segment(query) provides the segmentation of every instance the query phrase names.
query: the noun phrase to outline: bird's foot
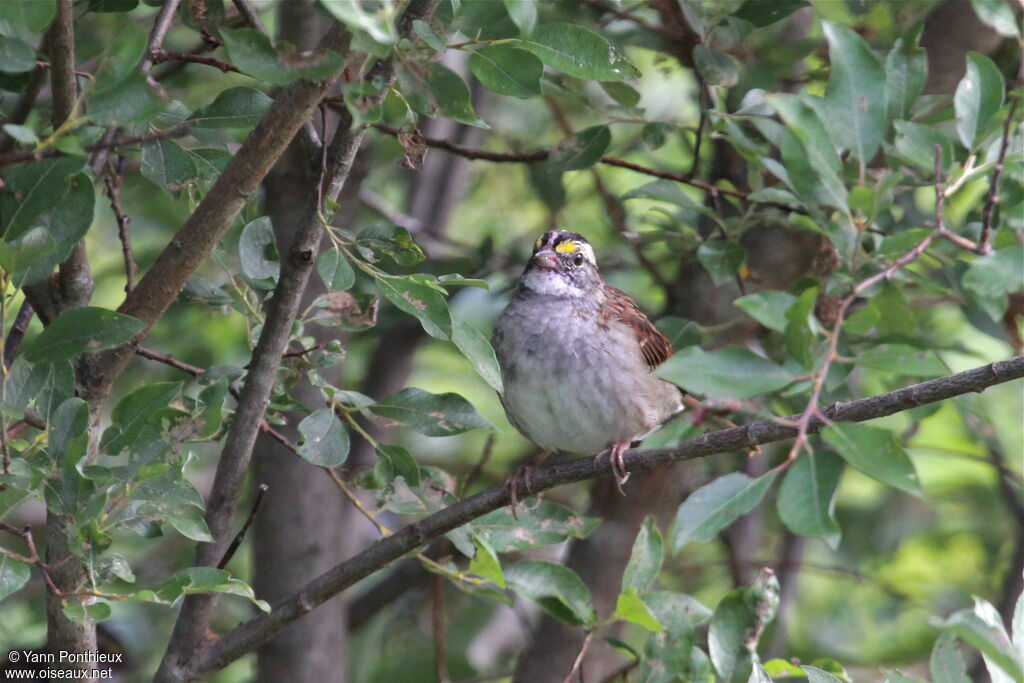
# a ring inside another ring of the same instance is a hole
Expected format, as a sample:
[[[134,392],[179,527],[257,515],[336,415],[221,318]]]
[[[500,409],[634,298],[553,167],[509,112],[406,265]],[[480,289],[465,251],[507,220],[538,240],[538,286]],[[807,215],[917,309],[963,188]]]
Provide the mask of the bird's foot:
[[[626,495],[622,487],[629,480],[630,474],[625,468],[623,457],[624,451],[630,446],[630,442],[622,442],[611,445],[607,451],[610,465],[619,492],[624,496]],[[597,457],[603,457],[604,453],[600,453]]]
[[[520,487],[524,488],[528,496],[532,496],[531,481],[532,476],[540,464],[550,453],[550,451],[542,451],[529,459],[527,463],[518,468],[506,481],[504,486],[508,493],[510,500],[510,510],[514,519],[518,520],[517,511],[519,502],[518,495]]]

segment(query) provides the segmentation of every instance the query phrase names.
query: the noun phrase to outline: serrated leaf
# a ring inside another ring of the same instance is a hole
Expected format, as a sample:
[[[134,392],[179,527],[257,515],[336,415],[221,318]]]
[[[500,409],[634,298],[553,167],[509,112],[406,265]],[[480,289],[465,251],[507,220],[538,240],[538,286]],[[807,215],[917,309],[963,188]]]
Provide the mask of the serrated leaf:
[[[523,560],[506,569],[505,578],[508,586],[517,593],[537,603],[540,607],[553,616],[572,625],[593,625],[596,621],[597,615],[592,605],[590,591],[576,573],[562,565],[540,560]]]
[[[324,408],[316,411],[305,417],[299,424],[298,429],[302,438],[298,446],[298,454],[312,464],[324,467],[331,467],[341,465],[347,460],[350,444],[348,432],[331,409]]]
[[[959,138],[965,147],[972,150],[988,128],[994,116],[1003,104],[1005,93],[1005,82],[999,69],[991,59],[979,53],[969,52],[967,56],[967,67],[965,76],[958,85],[954,97],[954,108],[956,116],[956,127]]]
[[[469,67],[474,76],[486,87],[493,92],[523,99],[535,97],[541,94],[540,81],[543,71],[543,65],[538,58],[526,50],[502,45],[480,49],[470,54]]]
[[[239,128],[255,126],[272,102],[271,98],[261,91],[250,87],[237,87],[225,90],[218,94],[213,102],[194,111],[187,120],[197,127],[204,128]]]
[[[27,360],[33,363],[61,361],[72,358],[84,352],[94,352],[113,347],[125,342],[145,328],[145,324],[138,319],[106,309],[91,306],[71,309],[58,317],[36,337],[25,344],[22,353]]]
[[[678,508],[672,544],[674,554],[691,541],[707,542],[714,539],[718,533],[742,515],[752,510],[761,500],[778,475],[778,471],[774,469],[756,479],[737,472],[728,474],[694,491]]]
[[[886,128],[887,114],[885,70],[864,39],[851,29],[823,20],[822,28],[829,45],[831,71],[826,89],[825,102],[829,114],[827,123],[833,139],[842,147],[849,149],[854,158],[867,164],[879,147]]]
[[[599,161],[611,143],[611,133],[608,126],[602,125],[588,128],[573,134],[559,142],[548,159],[548,165],[553,171],[561,172],[586,169],[591,167]]]
[[[522,47],[537,56],[545,64],[571,76],[591,80],[622,80],[640,75],[638,70],[617,50],[600,35],[580,26],[563,23],[551,23],[536,28],[528,41],[522,41]]]
[[[690,391],[716,398],[745,398],[780,389],[798,379],[796,374],[746,349],[732,346],[708,352],[695,345],[682,350],[671,357],[655,371],[657,375]]]
[[[410,428],[427,436],[448,436],[479,428],[493,428],[492,424],[478,414],[466,399],[455,393],[434,394],[415,388],[409,387],[380,401],[367,409],[372,413]]]
[[[789,529],[797,534],[822,538],[832,548],[837,547],[840,536],[840,529],[834,518],[835,495],[843,468],[841,458],[829,452],[825,451],[805,455],[793,461],[789,466],[777,496],[777,508],[780,518]]]
[[[923,495],[914,465],[894,434],[888,430],[853,423],[832,424],[823,429],[822,436],[850,465],[881,482],[895,487],[919,497]]]

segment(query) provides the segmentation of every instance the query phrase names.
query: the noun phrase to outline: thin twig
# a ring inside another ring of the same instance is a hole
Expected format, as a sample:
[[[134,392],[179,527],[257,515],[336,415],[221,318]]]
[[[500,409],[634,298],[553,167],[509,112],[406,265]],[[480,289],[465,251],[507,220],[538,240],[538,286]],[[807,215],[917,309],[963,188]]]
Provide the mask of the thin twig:
[[[173,61],[202,64],[216,68],[224,72],[244,73],[235,65],[216,58],[194,53],[173,51],[169,51],[159,48],[150,52],[150,59],[154,65]]]
[[[108,142],[101,142],[83,146],[84,151],[91,152],[103,149],[112,149],[174,137],[183,137],[190,132],[190,126],[178,126],[178,127],[155,131],[149,134],[121,138]],[[11,164],[37,161],[46,158],[64,156],[64,152],[54,149],[48,149],[41,152],[15,152],[0,156],[0,167]]]
[[[404,527],[314,579],[295,593],[274,605],[271,613],[257,616],[226,633],[203,649],[191,652],[187,662],[181,662],[183,677],[196,678],[223,667],[270,639],[282,629],[308,611],[409,552],[482,515],[509,504],[510,492],[506,486],[500,485],[474,495]],[[1024,377],[1024,356],[1017,357],[874,396],[836,404],[823,412],[828,420],[860,422],[875,419]],[[728,452],[745,450],[755,445],[793,438],[796,434],[793,417],[783,420],[755,422],[735,428],[706,433],[669,449],[625,452],[625,469],[632,471],[653,469],[677,462]],[[540,467],[532,474],[530,484],[535,494],[553,487],[611,474],[608,460],[597,461],[592,457],[584,457]],[[808,429],[814,433],[826,424],[821,420],[813,420]]]
[[[583,677],[581,669],[583,659],[595,633],[594,629],[587,632],[580,649],[574,661],[571,669],[569,673],[565,678],[563,683],[572,683],[572,679],[578,672],[581,683],[583,683]]]
[[[269,487],[266,483],[261,483],[257,488],[257,492],[248,516],[246,520],[226,550],[223,556],[217,565],[217,569],[223,569],[230,561],[243,541],[248,530],[253,522],[258,511],[261,505],[265,494]]]
[[[992,216],[999,199],[999,184],[1011,136],[1011,130],[1018,102],[1015,97],[1012,102],[1004,124],[1001,146],[990,183],[989,189],[983,211],[983,220],[981,234],[978,245],[979,253],[984,254],[991,253]]]
[[[263,35],[269,37],[269,31],[262,21],[256,8],[247,0],[232,0],[240,15],[244,18],[247,23],[258,31]]]
[[[129,228],[130,219],[126,214],[120,202],[120,192],[122,184],[121,168],[122,164],[120,159],[115,163],[108,159],[107,167],[108,171],[105,177],[104,182],[110,202],[111,208],[114,212],[118,228],[118,236],[121,244],[126,278],[125,289],[126,293],[130,293],[134,287],[137,269],[133,253]]]

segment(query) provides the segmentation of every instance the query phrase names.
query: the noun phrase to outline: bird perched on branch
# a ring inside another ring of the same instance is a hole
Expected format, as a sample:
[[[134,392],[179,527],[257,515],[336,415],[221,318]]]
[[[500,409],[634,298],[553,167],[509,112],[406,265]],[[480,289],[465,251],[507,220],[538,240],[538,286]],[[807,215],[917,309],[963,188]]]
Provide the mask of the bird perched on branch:
[[[653,370],[672,354],[671,342],[659,332],[627,294],[606,284],[599,273],[592,246],[578,233],[554,229],[540,236],[516,289],[497,324],[492,341],[501,370],[504,391],[501,399],[510,423],[543,451],[509,480],[515,510],[515,493],[521,478],[529,485],[529,471],[551,452],[608,455],[619,489],[628,479],[621,454],[655,430],[683,408],[681,390],[653,374]]]

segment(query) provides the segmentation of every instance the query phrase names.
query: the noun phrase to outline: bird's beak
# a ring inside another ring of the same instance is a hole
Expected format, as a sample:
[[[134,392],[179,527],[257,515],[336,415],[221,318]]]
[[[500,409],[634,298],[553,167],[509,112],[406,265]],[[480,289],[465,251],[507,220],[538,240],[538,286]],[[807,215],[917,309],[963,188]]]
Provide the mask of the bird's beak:
[[[544,249],[533,255],[533,263],[538,267],[553,270],[561,270],[561,263],[557,255],[551,249]]]

